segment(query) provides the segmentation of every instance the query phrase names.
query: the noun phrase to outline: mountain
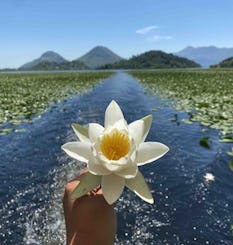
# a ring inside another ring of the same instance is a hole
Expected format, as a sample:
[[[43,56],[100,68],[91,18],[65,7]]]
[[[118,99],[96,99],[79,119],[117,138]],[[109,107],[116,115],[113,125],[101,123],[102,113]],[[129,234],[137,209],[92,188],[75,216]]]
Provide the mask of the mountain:
[[[29,70],[36,66],[40,64],[40,63],[49,62],[53,63],[54,62],[58,64],[65,62],[67,62],[67,60],[57,53],[56,53],[52,51],[48,51],[44,53],[40,56],[40,57],[19,67],[20,70]]]
[[[81,57],[75,60],[83,62],[85,64],[89,67],[93,69],[103,66],[107,64],[111,64],[117,62],[121,60],[123,60],[123,58],[122,58],[113,52],[109,49],[105,47],[101,46],[97,46],[95,47],[87,53]]]
[[[133,57],[127,60],[123,60],[113,64],[109,64],[102,67],[104,69],[147,69],[168,68],[184,68],[199,67],[201,66],[193,61],[170,54],[160,51],[149,51],[137,56],[133,56]]]
[[[90,69],[85,64],[78,61],[73,61],[69,62],[69,61],[58,63],[51,61],[43,61],[30,68],[24,68],[24,70],[77,70]]]
[[[219,48],[214,46],[202,47],[193,47],[189,46],[184,49],[176,53],[173,54],[190,59],[200,64],[204,67],[208,67],[208,66],[216,64],[223,60],[232,56],[233,56],[233,48]]]
[[[233,57],[229,57],[231,58],[228,58],[215,65],[212,65],[211,68],[233,68]]]
[[[69,61],[64,58],[60,55],[59,54],[52,51],[48,51],[44,53],[40,56],[40,57],[32,61],[27,63],[20,67],[19,66],[19,70],[73,70],[88,69],[90,68],[80,61],[77,60],[73,61]]]

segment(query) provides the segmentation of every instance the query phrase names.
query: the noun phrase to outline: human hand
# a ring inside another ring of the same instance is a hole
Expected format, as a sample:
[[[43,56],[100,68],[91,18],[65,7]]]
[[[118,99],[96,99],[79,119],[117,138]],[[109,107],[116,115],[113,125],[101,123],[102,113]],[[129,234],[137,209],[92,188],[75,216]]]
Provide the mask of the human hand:
[[[75,200],[72,200],[70,197],[72,192],[79,183],[81,178],[87,172],[86,168],[80,175],[80,176],[66,184],[65,191],[63,199],[63,205],[66,225],[67,239],[67,245],[112,245],[114,241],[116,230],[116,217],[113,205],[109,205],[105,200],[103,196],[102,191],[100,187],[93,190],[86,195]]]

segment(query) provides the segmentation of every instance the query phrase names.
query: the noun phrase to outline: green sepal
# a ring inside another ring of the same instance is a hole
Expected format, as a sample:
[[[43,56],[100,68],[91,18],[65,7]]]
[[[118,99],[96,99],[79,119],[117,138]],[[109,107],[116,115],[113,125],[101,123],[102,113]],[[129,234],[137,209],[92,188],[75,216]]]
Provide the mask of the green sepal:
[[[80,140],[81,141],[89,141],[88,127],[85,127],[79,124],[72,123],[74,124],[71,125],[75,133]]]
[[[150,189],[145,180],[143,176],[139,170],[135,178],[130,179],[126,179],[126,180],[125,184],[127,188],[128,188],[132,191],[142,199],[147,202],[151,204],[155,203],[151,193]]]
[[[97,175],[94,175],[89,172],[86,172],[81,178],[80,182],[74,190],[71,195],[71,199],[76,199],[86,194],[94,188],[101,184],[101,176]]]
[[[142,118],[141,120],[143,120],[145,126],[144,127],[144,135],[143,139],[144,141],[147,136],[151,127],[152,121],[152,115],[150,115],[152,114],[148,115]]]

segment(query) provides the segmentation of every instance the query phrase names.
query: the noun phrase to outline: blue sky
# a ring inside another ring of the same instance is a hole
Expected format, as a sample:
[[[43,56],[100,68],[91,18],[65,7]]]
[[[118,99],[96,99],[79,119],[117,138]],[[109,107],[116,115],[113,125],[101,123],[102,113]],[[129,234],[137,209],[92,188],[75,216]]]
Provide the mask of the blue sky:
[[[188,46],[195,46],[193,47],[214,45],[220,47],[233,47],[233,20],[232,16],[233,6],[233,1],[229,0],[121,0],[114,1],[108,0],[86,0],[84,1],[74,0],[3,0],[0,3],[0,68],[11,67],[17,67],[40,56],[44,51],[51,50],[57,52],[67,59],[71,60],[79,57],[95,46],[100,45],[106,46],[121,56],[127,58],[133,55],[139,54],[149,50],[162,50],[166,52],[176,52]]]

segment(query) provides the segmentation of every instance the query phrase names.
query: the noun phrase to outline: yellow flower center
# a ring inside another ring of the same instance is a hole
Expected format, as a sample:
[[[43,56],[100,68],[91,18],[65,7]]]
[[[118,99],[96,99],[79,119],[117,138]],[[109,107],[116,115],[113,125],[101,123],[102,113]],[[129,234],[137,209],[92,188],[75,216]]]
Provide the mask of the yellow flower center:
[[[128,153],[130,149],[130,141],[128,136],[125,132],[114,129],[109,134],[105,134],[102,139],[100,143],[100,149],[104,156],[110,160],[118,160],[128,154]]]

